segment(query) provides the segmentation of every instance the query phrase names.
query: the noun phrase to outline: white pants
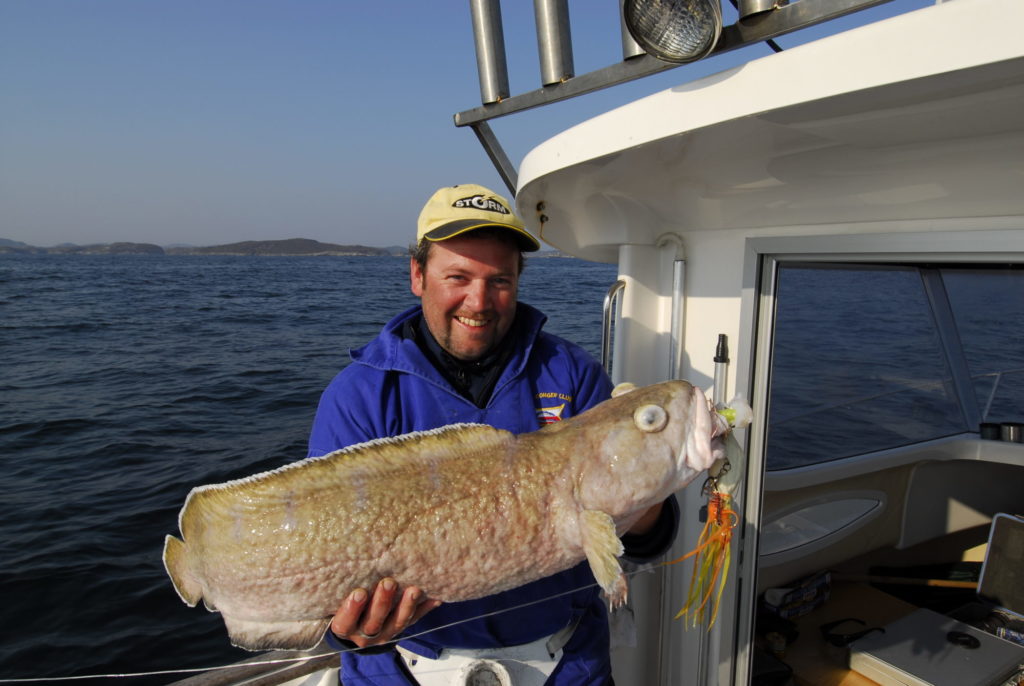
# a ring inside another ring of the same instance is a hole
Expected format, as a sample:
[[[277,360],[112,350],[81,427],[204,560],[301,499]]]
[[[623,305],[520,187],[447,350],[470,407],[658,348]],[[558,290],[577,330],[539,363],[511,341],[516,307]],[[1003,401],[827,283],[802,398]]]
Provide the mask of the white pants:
[[[438,659],[425,658],[398,645],[397,650],[410,672],[421,686],[542,686],[556,667],[563,654],[562,647],[566,644],[576,628],[574,624],[551,636],[542,638],[530,643],[514,646],[483,649],[445,649]]]

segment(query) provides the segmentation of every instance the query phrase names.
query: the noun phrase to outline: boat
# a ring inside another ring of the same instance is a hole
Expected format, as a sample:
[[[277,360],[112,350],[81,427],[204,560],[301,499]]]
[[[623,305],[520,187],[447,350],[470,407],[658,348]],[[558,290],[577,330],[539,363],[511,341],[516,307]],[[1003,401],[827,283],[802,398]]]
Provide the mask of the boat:
[[[518,95],[508,94],[498,4],[473,0],[482,104],[454,115],[456,125],[472,128],[504,181],[528,227],[547,244],[572,257],[618,265],[606,304],[606,363],[613,380],[644,384],[684,377],[722,402],[742,394],[755,410],[751,427],[737,431],[741,452],[720,479],[740,516],[732,533],[731,566],[712,627],[674,619],[685,602],[692,571],[685,562],[634,575],[627,614],[613,618],[620,641],[613,654],[616,684],[706,685],[871,683],[848,662],[850,636],[884,627],[924,605],[897,590],[936,580],[899,574],[899,569],[983,561],[991,526],[1001,513],[1024,514],[1024,248],[1024,4],[1016,0],[951,0],[866,23],[695,79],[687,77],[689,64],[880,5],[877,0],[744,1],[734,23],[717,29],[703,55],[667,58],[628,29],[622,62],[582,76],[573,75],[565,3],[537,1],[543,79],[540,88]],[[679,84],[590,118],[536,146],[514,167],[489,121],[676,68]],[[707,491],[697,482],[677,495],[685,520],[669,559],[697,547]]]

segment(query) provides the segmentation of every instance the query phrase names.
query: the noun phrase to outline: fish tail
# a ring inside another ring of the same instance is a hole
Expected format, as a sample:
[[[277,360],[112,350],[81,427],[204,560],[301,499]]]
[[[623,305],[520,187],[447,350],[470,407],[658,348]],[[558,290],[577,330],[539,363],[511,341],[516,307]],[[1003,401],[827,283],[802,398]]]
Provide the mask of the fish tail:
[[[175,590],[184,602],[191,607],[195,606],[203,596],[203,590],[201,584],[196,580],[187,563],[187,551],[184,541],[168,534],[165,539],[165,545],[163,553],[163,560],[165,568],[173,583]]]

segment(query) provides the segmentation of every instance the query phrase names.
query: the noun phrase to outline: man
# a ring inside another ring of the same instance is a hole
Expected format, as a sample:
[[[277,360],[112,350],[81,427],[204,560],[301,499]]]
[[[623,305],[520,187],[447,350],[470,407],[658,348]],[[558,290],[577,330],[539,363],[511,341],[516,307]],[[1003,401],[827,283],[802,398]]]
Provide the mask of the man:
[[[461,422],[484,423],[516,433],[538,430],[547,407],[565,403],[558,418],[573,416],[608,398],[612,385],[599,365],[581,348],[540,330],[546,318],[537,310],[516,300],[524,253],[540,247],[504,198],[477,184],[442,188],[432,196],[419,216],[417,239],[410,262],[411,290],[422,302],[391,320],[371,343],[351,352],[352,363],[333,380],[322,396],[310,438],[310,456],[321,455],[358,442]],[[610,684],[608,615],[586,561],[572,569],[492,597],[442,605],[415,587],[400,589],[391,578],[382,580],[372,589],[358,589],[345,600],[331,624],[327,642],[342,650],[343,684],[427,684],[446,670],[463,668],[479,654],[501,658],[495,649],[512,646],[519,662],[531,665],[516,677],[523,684]],[[623,539],[630,557],[646,559],[658,555],[671,544],[679,514],[672,499],[646,513]],[[436,683],[451,683],[451,672]]]

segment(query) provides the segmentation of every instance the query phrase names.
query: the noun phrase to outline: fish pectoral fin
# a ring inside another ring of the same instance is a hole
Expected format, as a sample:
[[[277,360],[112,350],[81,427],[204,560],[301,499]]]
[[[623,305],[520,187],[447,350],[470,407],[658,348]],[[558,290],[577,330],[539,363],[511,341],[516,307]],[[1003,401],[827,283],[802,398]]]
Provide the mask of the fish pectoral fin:
[[[331,618],[327,617],[313,620],[265,621],[243,620],[226,615],[223,616],[232,645],[251,651],[282,650],[308,650],[314,648],[322,640]]]
[[[580,524],[583,548],[594,576],[598,583],[608,596],[613,608],[625,604],[628,592],[626,580],[618,559],[624,552],[623,545],[617,534],[614,521],[607,513],[596,510],[586,510],[581,513]]]

